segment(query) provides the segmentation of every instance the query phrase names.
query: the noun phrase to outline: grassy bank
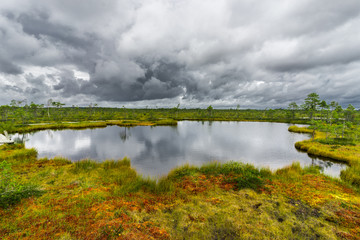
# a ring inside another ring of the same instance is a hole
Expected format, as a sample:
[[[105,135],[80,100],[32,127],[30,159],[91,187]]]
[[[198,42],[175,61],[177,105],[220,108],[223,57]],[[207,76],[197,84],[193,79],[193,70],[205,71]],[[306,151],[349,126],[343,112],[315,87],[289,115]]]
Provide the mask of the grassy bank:
[[[198,167],[186,165],[173,170],[166,176],[156,181],[138,175],[127,158],[117,161],[109,160],[102,163],[86,160],[75,163],[63,158],[47,159],[37,159],[35,149],[24,149],[24,145],[0,146],[0,162],[4,164],[1,170],[0,186],[4,185],[5,177],[12,175],[11,186],[0,188],[0,199],[8,201],[0,209],[0,235],[4,239],[360,239],[360,193],[338,180],[321,175],[316,167],[302,168],[296,163],[288,167],[272,172],[267,169],[259,169],[247,164],[231,162],[223,164],[211,163]],[[11,195],[15,190],[18,195]]]
[[[348,139],[338,138],[326,138],[326,134],[322,132],[316,131],[315,138],[311,140],[306,140],[299,142],[295,143],[295,147],[300,150],[316,156],[330,158],[337,161],[341,161],[350,165],[346,170],[342,170],[340,175],[341,179],[350,184],[358,188],[360,187],[360,142],[346,141]],[[302,128],[294,126],[289,127],[289,131],[293,132],[304,133],[313,133],[313,129]]]
[[[77,129],[96,128],[100,128],[112,125],[115,125],[123,127],[142,126],[160,126],[164,125],[171,126],[177,126],[177,121],[170,119],[158,119],[150,121],[126,120],[113,120],[101,121],[79,122],[65,122],[49,123],[27,124],[29,125],[14,126],[8,129],[8,133],[25,133],[43,130],[50,129]]]

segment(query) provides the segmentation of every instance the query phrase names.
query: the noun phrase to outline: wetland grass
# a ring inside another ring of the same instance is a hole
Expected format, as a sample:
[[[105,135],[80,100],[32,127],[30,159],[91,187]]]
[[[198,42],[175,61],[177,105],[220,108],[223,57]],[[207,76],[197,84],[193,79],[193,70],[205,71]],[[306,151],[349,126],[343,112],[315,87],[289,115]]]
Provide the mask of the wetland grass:
[[[185,165],[172,170],[168,175],[157,180],[141,177],[131,166],[131,161],[127,158],[120,160],[109,160],[99,163],[88,159],[73,163],[66,159],[59,157],[52,159],[33,159],[25,162],[14,160],[12,167],[16,181],[24,183],[28,181],[44,190],[41,194],[20,199],[16,204],[0,210],[0,233],[3,239],[27,238],[32,239],[59,239],[63,238],[80,239],[238,239],[290,239],[316,238],[321,239],[341,239],[342,235],[355,239],[360,232],[358,219],[356,214],[360,214],[358,193],[340,182],[320,174],[315,167],[301,168],[298,163],[274,172],[267,169],[259,169],[247,164],[235,162],[221,163],[213,162],[200,166]],[[9,149],[3,148],[7,154],[12,155],[17,151],[24,151],[23,146],[9,146]]]
[[[147,121],[133,120],[112,120],[100,121],[78,122],[58,122],[42,123],[22,125],[14,127],[8,128],[9,133],[26,133],[44,130],[50,129],[54,130],[71,129],[76,129],[99,128],[103,128],[107,126],[116,125],[122,127],[146,126],[176,126],[178,121],[171,119],[155,119]]]
[[[341,171],[340,178],[345,182],[357,188],[360,188],[360,143],[355,141],[354,139],[340,138],[335,137],[329,138],[325,133],[316,131],[315,139],[311,140],[306,140],[299,142],[295,142],[295,147],[300,150],[316,156],[324,157],[332,159],[337,161],[341,161],[349,164],[349,167]],[[312,132],[314,130],[304,128],[300,128],[292,126],[288,130],[294,132],[306,133],[308,130]]]

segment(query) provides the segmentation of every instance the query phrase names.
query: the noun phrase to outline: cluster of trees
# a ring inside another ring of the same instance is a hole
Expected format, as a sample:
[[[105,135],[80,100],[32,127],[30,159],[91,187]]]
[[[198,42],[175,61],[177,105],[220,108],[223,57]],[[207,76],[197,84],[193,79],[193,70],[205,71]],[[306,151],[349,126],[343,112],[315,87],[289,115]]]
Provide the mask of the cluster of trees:
[[[303,104],[299,105],[295,102],[291,102],[288,107],[291,112],[292,119],[295,119],[297,114],[300,112],[306,113],[312,128],[315,130],[320,130],[326,132],[326,137],[331,136],[335,136],[335,138],[339,138],[358,139],[359,125],[360,121],[360,117],[358,112],[353,105],[349,104],[346,109],[343,109],[341,105],[336,101],[332,101],[328,104],[325,100],[321,100],[317,93],[310,93],[305,99]]]
[[[291,102],[287,108],[292,111],[292,117],[295,118],[295,113],[301,110],[307,113],[310,120],[313,120],[315,114],[321,115],[314,118],[321,119],[326,119],[327,122],[329,122],[333,119],[337,120],[342,117],[345,117],[347,121],[353,121],[356,111],[355,107],[353,105],[349,104],[347,108],[343,109],[341,105],[336,101],[332,101],[328,104],[325,100],[321,100],[317,93],[310,93],[305,99],[303,104],[299,105],[295,102]]]

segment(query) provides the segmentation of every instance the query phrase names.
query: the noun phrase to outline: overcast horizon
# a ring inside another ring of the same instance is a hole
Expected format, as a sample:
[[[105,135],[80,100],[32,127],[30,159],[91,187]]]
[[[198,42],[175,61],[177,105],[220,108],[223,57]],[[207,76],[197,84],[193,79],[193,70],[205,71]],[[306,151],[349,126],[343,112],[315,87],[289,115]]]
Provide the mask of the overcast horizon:
[[[301,104],[309,93],[316,92],[326,101],[337,101],[345,108],[349,103],[360,109],[360,4],[358,0],[337,1],[333,0],[216,0],[212,1],[190,0],[109,0],[105,1],[91,0],[55,1],[39,0],[0,1],[0,105],[9,104],[12,99],[45,104],[50,98],[68,105],[87,106],[91,103],[104,107],[162,107],[201,108],[211,105],[216,108],[234,108],[238,105],[242,108],[287,108],[288,104],[294,101]]]

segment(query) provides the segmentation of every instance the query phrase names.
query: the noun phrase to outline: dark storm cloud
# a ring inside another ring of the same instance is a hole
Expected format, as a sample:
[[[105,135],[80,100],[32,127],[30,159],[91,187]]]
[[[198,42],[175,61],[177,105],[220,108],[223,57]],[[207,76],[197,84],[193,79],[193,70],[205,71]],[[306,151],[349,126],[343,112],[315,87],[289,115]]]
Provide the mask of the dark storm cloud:
[[[6,85],[4,87],[3,85],[3,90],[6,92],[12,91],[22,93],[23,91],[22,89],[16,86]]]
[[[117,62],[101,62],[96,67],[96,74],[94,74],[91,82],[87,85],[81,87],[81,91],[91,94],[96,94],[100,99],[108,101],[127,101],[148,100],[166,98],[172,98],[181,94],[183,90],[180,86],[183,79],[181,75],[183,70],[181,67],[174,64],[159,62],[157,66],[147,66],[146,64],[134,62],[128,63],[123,63],[124,66],[117,65]],[[130,73],[129,69],[133,69]],[[126,74],[123,72],[129,72]]]
[[[345,105],[352,103],[360,107],[359,93],[360,89],[360,37],[358,27],[360,23],[360,6],[357,0],[338,1],[334,0],[274,0],[250,1],[242,0],[210,1],[193,0],[175,1],[168,0],[104,1],[72,1],[18,0],[0,2],[0,88],[6,92],[0,99],[1,103],[8,103],[10,98],[20,97],[45,103],[50,97],[70,104],[86,104],[96,102],[109,106],[128,104],[137,105],[159,104],[165,106],[175,106],[178,102],[185,106],[205,106],[211,104],[216,106],[269,107],[286,107],[289,102],[303,100],[309,92],[317,92],[327,101],[336,100]]]
[[[6,73],[7,74],[11,74],[15,75],[23,73],[23,72],[20,66],[15,65],[12,63],[0,58],[0,72]]]

